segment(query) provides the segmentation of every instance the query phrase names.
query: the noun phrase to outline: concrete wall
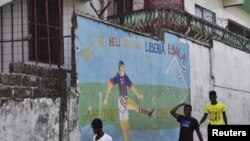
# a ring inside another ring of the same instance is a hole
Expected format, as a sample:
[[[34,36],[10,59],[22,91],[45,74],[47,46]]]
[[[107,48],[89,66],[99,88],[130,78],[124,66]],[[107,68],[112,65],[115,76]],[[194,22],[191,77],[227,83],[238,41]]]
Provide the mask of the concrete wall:
[[[249,65],[250,59],[250,55],[247,53],[238,50],[234,48],[229,48],[224,44],[218,41],[214,41],[214,45],[213,52],[214,55],[213,60],[213,69],[212,69],[214,76],[214,82],[213,87],[219,92],[218,98],[222,101],[224,101],[227,106],[228,113],[229,119],[229,124],[249,124],[250,114],[250,103],[248,102],[250,99],[250,63]]]
[[[0,74],[0,140],[36,140],[40,141],[49,140],[67,140],[78,141],[80,138],[77,120],[77,92],[75,88],[71,88],[69,94],[66,99],[66,84],[64,80],[66,79],[66,73],[55,69],[51,70],[18,63],[11,65],[10,73]],[[218,95],[218,101],[225,102],[229,124],[250,124],[250,106],[249,102],[250,98],[250,56],[249,54],[229,46],[228,45],[216,40],[213,41],[213,46],[209,46],[195,41],[191,39],[182,37],[181,41],[189,44],[190,54],[191,96],[191,103],[193,107],[193,116],[199,120],[202,117],[205,104],[209,102],[208,93],[211,90],[216,90]],[[208,118],[205,123],[201,125],[201,129],[204,139],[207,140],[207,128]],[[195,133],[195,141],[197,141],[197,137]]]
[[[66,100],[66,72],[62,70],[54,69],[49,69],[30,65],[26,65],[21,63],[10,64],[10,69],[11,73],[1,73],[0,76],[0,138],[1,141],[17,141],[15,140],[24,141],[32,140],[41,141],[51,141],[62,140],[65,136],[67,130],[65,130],[66,126],[64,125],[66,120],[66,109],[67,105]]]
[[[75,93],[76,91],[73,87],[67,101],[67,106],[62,106],[62,93],[56,90],[51,93],[46,91],[57,85],[48,83],[54,81],[46,81],[46,83],[40,83],[43,78],[39,73],[41,71],[29,69],[21,71],[23,69],[16,66],[11,74],[0,74],[0,140],[6,140],[10,141],[19,140],[58,140],[63,138],[63,140],[80,140],[77,128],[76,114],[77,108],[76,106],[78,102]],[[205,104],[209,102],[208,95],[209,90],[215,89],[218,94],[218,100],[225,103],[227,109],[228,121],[229,124],[250,124],[250,106],[249,102],[250,98],[250,55],[216,40],[213,41],[213,47],[208,47],[188,39],[182,38],[183,42],[187,42],[190,44],[191,94],[191,102],[193,106],[193,116],[199,120],[202,117]],[[250,27],[250,23],[249,14],[236,7],[228,8],[222,8],[222,1],[218,0],[206,1],[190,0],[186,0],[185,7],[187,11],[194,14],[194,3],[201,5],[210,10],[217,13],[216,16],[220,18],[229,18],[239,22],[244,25]],[[71,11],[73,11],[71,4],[68,0],[64,0],[64,35],[71,35]],[[9,8],[3,7],[5,21],[4,38],[10,38],[10,28],[8,23],[10,23]],[[71,53],[67,50],[71,50],[71,39],[65,39],[65,65],[70,66]],[[6,69],[5,72],[9,72],[10,52],[9,47],[11,43],[5,43],[4,54],[5,52],[4,60],[7,60],[4,65]],[[90,2],[77,1],[75,10],[83,11]],[[69,122],[63,122],[59,114],[62,108],[67,108],[69,112],[65,113]],[[200,127],[205,140],[207,136],[206,131],[208,118],[207,121]],[[13,28],[17,31],[20,27]],[[14,37],[20,37],[19,33]],[[196,140],[198,136],[194,135]],[[24,32],[27,33],[26,27]],[[18,3],[18,0],[13,1]],[[18,20],[13,23],[18,23]],[[15,45],[20,47],[20,44]],[[15,50],[19,50],[17,47]],[[21,58],[16,56],[16,58]],[[36,74],[31,74],[36,72]]]
[[[248,102],[250,99],[250,58],[250,54],[230,46],[229,45],[217,40],[213,40],[211,44],[205,44],[190,38],[180,36],[181,42],[189,44],[190,60],[190,71],[191,103],[193,107],[193,116],[199,120],[202,118],[204,111],[205,105],[210,102],[208,94],[211,89],[217,91],[218,101],[223,102],[225,105],[229,124],[242,124],[246,125],[250,124],[250,103]],[[207,140],[207,127],[209,119],[207,119],[206,122],[201,125],[201,130],[205,141]],[[194,132],[195,141],[198,141],[196,134]],[[133,32],[128,30],[127,30],[127,32]]]
[[[249,88],[250,84],[250,56],[249,54],[239,50],[231,47],[219,41],[213,40],[213,47],[207,47],[203,45],[199,44],[183,39],[190,44],[190,50],[191,88],[191,101],[193,108],[193,116],[200,120],[203,115],[205,104],[210,102],[208,96],[210,90],[217,90],[217,100],[224,103],[226,107],[226,111],[228,119],[228,124],[242,124],[246,125],[250,124],[250,103],[248,102],[250,99],[250,92]],[[207,130],[208,118],[206,122],[201,125],[201,129],[204,139],[207,140]],[[195,135],[196,140],[198,140],[196,134]]]

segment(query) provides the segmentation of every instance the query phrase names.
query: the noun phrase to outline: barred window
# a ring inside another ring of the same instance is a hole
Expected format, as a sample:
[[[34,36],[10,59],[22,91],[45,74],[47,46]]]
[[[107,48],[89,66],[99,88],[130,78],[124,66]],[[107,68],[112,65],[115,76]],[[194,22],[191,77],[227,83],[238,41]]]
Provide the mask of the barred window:
[[[195,7],[195,14],[196,16],[212,23],[215,23],[216,22],[215,19],[216,16],[215,13],[207,9],[196,4]]]
[[[250,29],[249,29],[246,27],[234,21],[229,19],[228,22],[228,30],[244,37],[250,40]]]
[[[36,61],[46,63],[58,64],[59,65],[63,64],[63,40],[62,36],[63,32],[62,29],[62,0],[28,0],[28,10],[29,16],[28,14],[29,22],[29,33],[31,37],[29,44],[29,59],[32,61]]]

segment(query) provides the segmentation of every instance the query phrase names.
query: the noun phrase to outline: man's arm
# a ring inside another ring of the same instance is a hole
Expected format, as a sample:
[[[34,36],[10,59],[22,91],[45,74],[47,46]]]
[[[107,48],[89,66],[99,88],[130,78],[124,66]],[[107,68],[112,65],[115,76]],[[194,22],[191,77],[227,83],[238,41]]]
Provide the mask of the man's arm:
[[[173,116],[176,118],[178,118],[178,114],[175,112],[177,111],[179,107],[186,105],[185,103],[182,103],[178,105],[173,108],[170,112],[172,115]]]
[[[222,112],[223,116],[223,118],[225,125],[229,124],[227,123],[227,119],[226,112]]]
[[[199,123],[202,124],[206,119],[208,115],[209,114],[205,113],[204,114]]]
[[[197,135],[200,141],[203,141],[203,138],[201,133],[199,129],[199,126],[196,130]]]
[[[109,81],[108,83],[106,92],[105,97],[103,103],[104,106],[107,106],[108,104],[108,98],[111,90],[113,86],[113,84]]]
[[[130,88],[132,92],[136,95],[138,99],[142,100],[143,97],[142,96],[136,89],[134,84],[132,84]]]

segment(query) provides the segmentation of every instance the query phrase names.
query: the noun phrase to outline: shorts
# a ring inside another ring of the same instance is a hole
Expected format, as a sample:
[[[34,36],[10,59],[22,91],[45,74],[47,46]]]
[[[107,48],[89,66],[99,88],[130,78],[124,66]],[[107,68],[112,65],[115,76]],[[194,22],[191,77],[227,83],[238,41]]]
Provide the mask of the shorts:
[[[119,115],[120,120],[128,120],[129,118],[129,113],[127,107],[127,101],[128,97],[126,96],[119,96],[118,99]]]

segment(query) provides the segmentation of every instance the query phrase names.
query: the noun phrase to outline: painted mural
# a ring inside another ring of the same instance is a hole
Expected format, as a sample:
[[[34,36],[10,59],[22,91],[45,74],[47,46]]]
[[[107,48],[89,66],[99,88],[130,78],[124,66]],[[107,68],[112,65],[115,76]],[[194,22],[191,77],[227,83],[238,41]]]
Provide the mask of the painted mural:
[[[104,123],[104,131],[111,135],[114,141],[151,141],[155,140],[174,141],[178,141],[179,125],[176,121],[170,114],[170,110],[176,105],[182,102],[190,103],[190,73],[189,50],[189,45],[176,36],[168,33],[164,33],[164,41],[160,41],[149,37],[133,33],[114,26],[110,25],[82,16],[77,16],[77,25],[76,34],[77,38],[76,42],[77,48],[76,56],[77,60],[78,86],[80,94],[79,100],[78,115],[79,124],[81,129],[81,141],[88,141],[92,140],[93,134],[91,123],[92,119],[98,117],[102,119]]]

